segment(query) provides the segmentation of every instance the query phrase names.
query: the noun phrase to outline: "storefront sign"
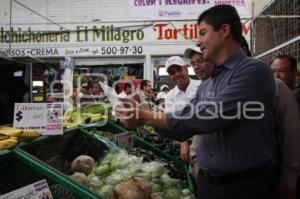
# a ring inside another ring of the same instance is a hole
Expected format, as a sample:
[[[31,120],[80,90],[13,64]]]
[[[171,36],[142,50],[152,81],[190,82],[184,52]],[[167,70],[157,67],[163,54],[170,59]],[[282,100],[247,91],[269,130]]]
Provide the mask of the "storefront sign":
[[[63,104],[59,103],[15,103],[14,118],[13,126],[16,128],[28,130],[33,130],[38,132],[44,135],[52,135],[63,134]]]
[[[128,0],[129,6],[129,14],[128,18],[131,20],[185,20],[189,19],[196,20],[200,13],[209,8],[216,5],[224,4],[228,4],[234,6],[237,10],[241,18],[250,18],[252,11],[251,0]]]
[[[9,54],[14,57],[32,56],[33,57],[50,57],[73,56],[96,56],[125,55],[140,55],[144,54],[144,48],[141,46],[102,46],[97,47],[95,46],[91,46],[89,47],[68,47],[54,48],[50,47],[30,48],[14,48],[13,47],[11,51],[7,49],[6,48],[6,52],[9,56]]]
[[[76,31],[69,32],[68,40],[60,40],[62,39],[53,40],[47,39],[49,35],[54,34],[48,32],[34,31],[29,28],[24,26],[18,28],[14,27],[12,35],[11,51],[8,44],[6,35],[1,41],[1,36],[9,34],[8,30],[5,31],[0,29],[0,50],[13,57],[24,57],[28,56],[33,57],[76,57],[81,56],[85,57],[102,56],[138,56],[138,55],[166,53],[163,49],[166,49],[169,53],[175,45],[194,45],[197,40],[199,32],[197,22],[193,21],[164,21],[162,22],[155,22],[150,25],[143,22],[129,23],[117,23],[113,25],[107,24],[100,26],[100,29],[92,29],[93,25],[87,26],[79,26],[65,25],[71,30],[76,28]],[[243,34],[250,44],[250,29],[251,21],[243,25]],[[23,30],[27,28],[31,30],[31,40],[22,40],[23,36],[26,38],[25,32],[15,30],[19,29]],[[66,33],[57,31],[58,38]],[[103,27],[113,27],[115,30],[101,29]]]
[[[34,30],[30,27],[20,28],[22,27],[7,29],[0,27],[0,43],[9,43],[10,41],[13,43],[23,44],[46,43],[71,43],[76,42],[80,43],[85,42],[113,42],[128,43],[134,41],[140,41],[144,39],[144,33],[143,29],[129,29],[126,25],[125,27],[119,26],[115,26],[111,24],[108,24],[100,26],[92,25],[94,26],[79,25],[74,27],[70,30],[64,30],[61,28],[58,30],[44,31],[40,31]]]
[[[0,196],[0,199],[53,199],[53,197],[51,193],[47,183],[46,180],[42,180],[40,181],[24,187],[11,192]]]

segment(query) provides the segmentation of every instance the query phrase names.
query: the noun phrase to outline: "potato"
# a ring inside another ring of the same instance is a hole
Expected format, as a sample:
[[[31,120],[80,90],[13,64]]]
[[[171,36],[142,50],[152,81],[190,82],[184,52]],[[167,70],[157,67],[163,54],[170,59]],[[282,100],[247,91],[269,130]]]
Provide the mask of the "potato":
[[[88,177],[83,173],[77,172],[74,173],[74,174],[70,176],[70,177],[82,185],[89,187],[90,187],[90,181]]]
[[[80,155],[72,161],[71,167],[71,171],[74,172],[80,172],[86,174],[84,175],[89,175],[91,172],[94,166],[94,159],[92,157],[84,155]]]
[[[114,199],[151,199],[151,184],[144,179],[139,177],[132,177],[130,180],[124,181],[116,185],[113,192]]]

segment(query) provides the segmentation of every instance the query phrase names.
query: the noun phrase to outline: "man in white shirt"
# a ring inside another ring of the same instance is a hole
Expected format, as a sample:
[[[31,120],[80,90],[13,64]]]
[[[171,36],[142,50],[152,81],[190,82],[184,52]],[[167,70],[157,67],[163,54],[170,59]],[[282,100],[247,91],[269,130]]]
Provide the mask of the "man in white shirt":
[[[177,85],[172,89],[170,90],[165,99],[165,113],[174,112],[181,110],[195,97],[198,86],[200,85],[201,81],[191,79],[188,74],[188,70],[186,65],[184,61],[178,56],[174,56],[169,58],[166,62],[166,69],[169,75],[171,81]],[[190,146],[185,143],[184,141],[181,145],[180,156],[182,160],[187,162],[189,158],[189,150],[185,148]]]
[[[160,88],[160,92],[157,94],[156,98],[157,102],[159,99],[166,98],[164,97],[168,94],[169,90],[169,86],[164,84],[164,86],[163,84]]]

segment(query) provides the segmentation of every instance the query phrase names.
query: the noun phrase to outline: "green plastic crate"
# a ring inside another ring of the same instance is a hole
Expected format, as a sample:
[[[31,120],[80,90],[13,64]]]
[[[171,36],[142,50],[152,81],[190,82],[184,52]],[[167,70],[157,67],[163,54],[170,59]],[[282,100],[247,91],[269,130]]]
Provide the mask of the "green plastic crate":
[[[29,143],[18,146],[16,150],[29,159],[38,162],[38,165],[42,165],[48,168],[47,172],[52,172],[56,173],[61,176],[63,176],[69,180],[75,182],[67,176],[72,174],[70,168],[71,163],[77,156],[82,155],[88,155],[94,158],[96,161],[103,158],[115,145],[109,142],[105,142],[100,140],[95,139],[95,137],[85,132],[79,128],[76,129],[72,129],[68,131],[63,135],[47,136],[43,136]],[[77,185],[98,198],[100,198],[98,194],[93,192],[87,188],[80,185]]]
[[[155,155],[168,161],[172,161],[177,167],[183,169],[185,172],[187,176],[188,187],[190,191],[194,193],[195,191],[192,178],[189,171],[188,166],[184,163],[176,158],[152,145],[151,143],[147,142],[144,140],[135,135],[134,136],[134,146],[137,147],[150,151],[152,151]],[[92,128],[96,128],[98,130],[102,130],[109,131],[113,133],[120,133],[127,132],[128,130],[114,123],[115,122],[108,121],[106,125],[100,124],[97,126],[93,126]],[[89,131],[91,128],[84,128],[84,130]]]
[[[23,155],[24,154],[17,149],[12,151],[4,153],[1,153],[0,160],[0,174],[1,178],[0,183],[0,196],[15,190],[31,184],[41,180],[46,180],[52,194],[54,198],[75,199],[94,199],[99,198],[83,188],[72,181],[67,179],[60,175],[52,171],[41,165],[34,160],[27,157]]]

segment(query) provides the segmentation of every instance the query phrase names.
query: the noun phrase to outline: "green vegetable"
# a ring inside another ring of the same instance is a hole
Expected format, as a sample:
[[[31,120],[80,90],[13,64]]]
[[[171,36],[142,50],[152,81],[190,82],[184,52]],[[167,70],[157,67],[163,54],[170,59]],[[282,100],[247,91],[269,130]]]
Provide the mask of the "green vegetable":
[[[96,192],[105,197],[106,198],[113,190],[114,186],[109,184],[106,184],[96,190]]]
[[[103,164],[97,167],[96,168],[94,171],[94,173],[98,176],[102,176],[108,174],[109,174],[110,170],[110,166],[107,164]]]
[[[189,189],[183,189],[182,192],[183,195],[186,196],[190,195],[191,194]]]
[[[93,188],[98,188],[102,186],[103,184],[103,183],[95,174],[91,174],[87,177],[90,179],[90,183]]]
[[[163,186],[165,187],[163,188],[176,188],[177,186],[177,182],[179,182],[175,179],[170,178],[168,174],[163,174],[161,178]]]
[[[182,194],[181,190],[177,189],[168,189],[164,190],[163,194],[163,198],[166,199],[180,199],[182,198]]]
[[[152,183],[151,184],[152,192],[158,192],[162,191],[162,186],[158,184]]]
[[[167,173],[167,171],[161,163],[153,161],[154,162],[146,163],[144,165],[143,170],[148,173],[150,173],[152,177],[157,177],[163,175],[165,173]]]
[[[105,184],[109,184],[114,185],[120,182],[129,178],[130,177],[126,175],[121,171],[119,170],[106,177],[105,181],[104,179]]]

